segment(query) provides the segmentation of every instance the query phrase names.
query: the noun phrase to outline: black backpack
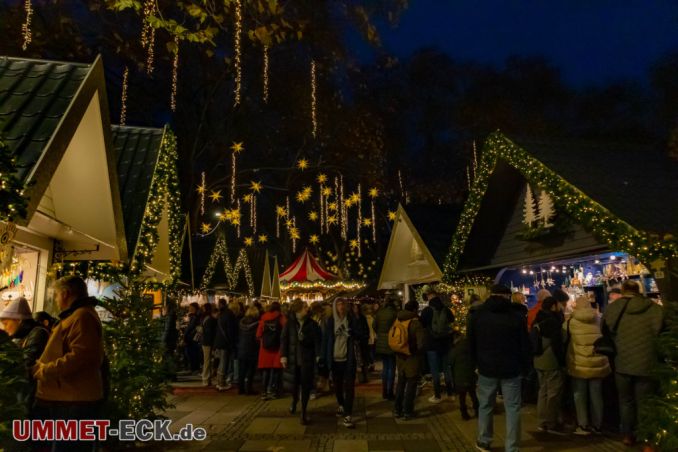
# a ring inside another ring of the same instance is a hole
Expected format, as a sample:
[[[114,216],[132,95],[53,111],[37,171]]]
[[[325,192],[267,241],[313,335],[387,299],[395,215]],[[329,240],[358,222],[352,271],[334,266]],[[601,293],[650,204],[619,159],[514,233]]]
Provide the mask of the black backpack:
[[[262,342],[263,348],[267,350],[277,350],[280,348],[282,328],[278,317],[271,320],[264,321],[263,329]]]

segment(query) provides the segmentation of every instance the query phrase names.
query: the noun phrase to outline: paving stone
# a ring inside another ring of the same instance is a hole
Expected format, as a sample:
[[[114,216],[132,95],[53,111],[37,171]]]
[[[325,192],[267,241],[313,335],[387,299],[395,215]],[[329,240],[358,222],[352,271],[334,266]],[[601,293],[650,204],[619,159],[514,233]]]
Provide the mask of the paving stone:
[[[221,452],[232,451],[237,451],[241,448],[245,441],[243,440],[212,440],[203,450],[210,451],[217,451]]]
[[[252,421],[245,431],[246,433],[251,434],[262,434],[271,433],[275,431],[279,424],[280,419],[276,418],[269,418],[257,418]]]
[[[301,425],[299,418],[296,416],[292,418],[281,419],[279,424],[276,430],[275,429],[275,434],[280,435],[298,435],[303,436],[306,430],[306,426]]]
[[[281,452],[277,447],[277,440],[246,440],[239,450],[241,452]]]
[[[369,440],[368,443],[369,451],[380,451],[378,452],[387,451],[395,451],[404,452],[403,444],[401,440]]]
[[[334,441],[333,452],[369,452],[367,440],[346,440],[338,439]]]
[[[204,411],[196,410],[177,420],[172,424],[171,429],[173,431],[177,430],[183,427],[187,424],[192,424],[195,426],[202,424],[205,420],[214,415],[214,411]]]
[[[236,415],[232,413],[217,412],[205,420],[205,424],[229,424],[235,419]]]
[[[311,440],[282,440],[278,442],[277,446],[281,452],[311,452]]]

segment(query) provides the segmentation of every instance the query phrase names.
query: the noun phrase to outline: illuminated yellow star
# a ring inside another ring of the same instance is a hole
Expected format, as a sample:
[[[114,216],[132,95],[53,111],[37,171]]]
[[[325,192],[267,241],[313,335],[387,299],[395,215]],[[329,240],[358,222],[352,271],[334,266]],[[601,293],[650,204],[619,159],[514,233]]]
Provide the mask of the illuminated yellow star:
[[[253,198],[253,195],[254,194],[250,193],[243,196],[243,201],[248,204],[252,202]]]
[[[290,236],[292,239],[299,240],[300,238],[300,233],[298,228],[294,227],[291,227],[289,231]]]
[[[242,152],[244,149],[244,147],[243,142],[234,142],[232,146],[231,147],[232,151],[237,154],[238,153]]]
[[[207,190],[205,185],[199,185],[198,187],[197,185],[196,191],[200,194],[204,194],[206,191]]]
[[[389,211],[388,214],[388,219],[391,221],[395,221],[396,219],[396,212],[394,211]]]
[[[238,225],[240,224],[241,214],[240,210],[237,208],[230,210],[229,221],[234,225]]]
[[[349,198],[345,200],[344,203],[346,207],[351,207],[354,203],[352,199],[350,198]]]
[[[287,219],[285,224],[288,229],[293,228],[291,227],[295,224],[294,223],[291,219]]]
[[[372,224],[372,220],[369,218],[364,218],[362,223],[364,227],[370,227]]]
[[[312,187],[308,186],[307,186],[303,188],[303,193],[304,193],[310,196],[311,195],[313,191]]]
[[[309,238],[309,243],[314,244],[314,245],[318,243],[319,243],[319,236],[315,234],[312,234]]]
[[[260,182],[251,181],[251,184],[250,189],[254,192],[258,193],[261,191],[262,187],[262,183]]]
[[[328,187],[324,187],[326,188],[323,188],[322,193],[323,196],[328,197],[332,195],[332,189]]]
[[[379,196],[379,192],[378,188],[374,187],[369,190],[369,196],[374,199],[375,198]]]
[[[317,221],[319,217],[318,213],[315,211],[311,211],[309,214],[309,220],[313,221]]]
[[[267,235],[266,234],[262,234],[258,236],[258,242],[262,244],[266,243],[268,239]]]
[[[338,207],[336,202],[332,202],[328,204],[328,209],[331,211],[337,211]]]
[[[311,196],[311,190],[308,190],[308,186],[301,191],[298,192],[296,196],[296,200],[301,203],[305,203],[304,202],[309,200]]]
[[[219,202],[221,199],[222,198],[221,191],[212,191],[211,195],[210,193],[210,198],[211,198],[213,202]]]
[[[308,168],[309,164],[308,160],[304,158],[301,159],[297,161],[297,168],[301,170],[304,170]]]
[[[285,217],[288,215],[284,206],[278,206],[280,205],[276,206],[276,213],[278,217]]]
[[[254,242],[254,239],[251,237],[246,237],[244,240],[245,247],[246,246],[252,246]]]
[[[219,216],[220,221],[230,221],[232,215],[231,211],[227,209]]]
[[[337,217],[335,216],[328,216],[327,221],[328,224],[332,225],[337,223]]]
[[[350,247],[353,249],[355,249],[359,247],[359,243],[357,239],[354,239],[350,241]]]
[[[211,229],[211,224],[207,223],[203,223],[201,226],[201,232],[205,234],[209,233]]]
[[[316,179],[319,184],[325,184],[323,183],[327,182],[327,175],[320,173],[319,175],[318,173],[317,179]]]
[[[353,203],[358,203],[360,200],[360,195],[357,193],[353,193],[350,198]]]

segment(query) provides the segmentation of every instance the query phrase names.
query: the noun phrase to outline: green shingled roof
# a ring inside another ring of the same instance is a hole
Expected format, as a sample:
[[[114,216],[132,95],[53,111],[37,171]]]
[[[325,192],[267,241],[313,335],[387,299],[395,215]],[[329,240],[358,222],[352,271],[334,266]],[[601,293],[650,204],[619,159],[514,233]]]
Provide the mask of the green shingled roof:
[[[112,125],[112,142],[117,161],[117,169],[128,249],[132,255],[136,247],[153,177],[158,160],[164,133],[164,129],[158,128],[144,128]]]
[[[19,177],[26,181],[34,167],[46,150],[78,92],[81,88],[90,71],[91,65],[0,57],[0,135],[14,153],[20,166]]]

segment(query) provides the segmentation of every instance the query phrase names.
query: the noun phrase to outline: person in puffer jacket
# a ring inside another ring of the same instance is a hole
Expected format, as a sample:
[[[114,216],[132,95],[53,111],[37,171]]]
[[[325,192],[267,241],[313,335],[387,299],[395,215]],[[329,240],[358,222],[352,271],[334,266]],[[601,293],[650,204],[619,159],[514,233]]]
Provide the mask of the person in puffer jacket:
[[[251,306],[246,309],[245,316],[239,321],[239,329],[237,347],[237,357],[239,362],[238,375],[238,390],[239,394],[254,395],[253,388],[253,382],[254,376],[257,366],[259,347],[259,343],[257,339],[257,330],[259,323],[259,311],[256,306]]]
[[[563,326],[563,335],[568,343],[566,354],[566,367],[568,375],[572,378],[572,383],[578,426],[574,433],[578,435],[587,435],[591,432],[600,434],[603,417],[603,402],[602,383],[604,378],[612,372],[607,356],[594,354],[594,343],[601,336],[600,317],[596,309],[594,309],[586,296],[577,298],[570,318]]]

